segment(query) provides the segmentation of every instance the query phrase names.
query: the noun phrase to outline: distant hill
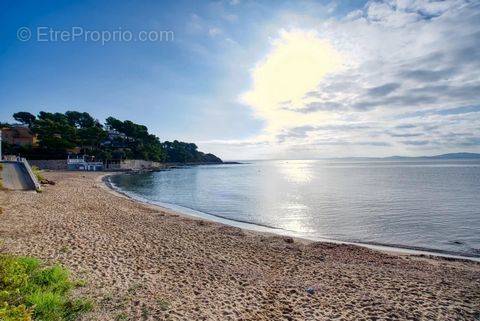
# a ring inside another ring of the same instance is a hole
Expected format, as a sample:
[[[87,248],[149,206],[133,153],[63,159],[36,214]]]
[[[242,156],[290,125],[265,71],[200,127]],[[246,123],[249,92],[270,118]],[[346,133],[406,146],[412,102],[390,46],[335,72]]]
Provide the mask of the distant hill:
[[[328,159],[347,160],[366,161],[375,160],[379,161],[384,160],[444,160],[467,159],[476,159],[480,160],[480,154],[478,153],[458,152],[460,153],[450,153],[438,155],[430,156],[418,156],[414,157],[406,156],[401,156],[379,157],[351,157],[329,158],[325,158]]]
[[[390,159],[394,160],[401,159],[440,159],[444,160],[455,159],[480,159],[480,154],[478,153],[474,153],[460,152],[458,153],[450,153],[438,155],[430,156],[406,157],[408,156],[396,156],[381,158],[384,159]]]

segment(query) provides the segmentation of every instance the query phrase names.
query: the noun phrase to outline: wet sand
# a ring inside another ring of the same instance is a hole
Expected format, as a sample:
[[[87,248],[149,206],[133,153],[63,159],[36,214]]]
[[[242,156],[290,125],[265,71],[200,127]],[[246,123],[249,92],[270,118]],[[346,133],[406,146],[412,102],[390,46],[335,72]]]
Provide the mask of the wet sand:
[[[0,252],[37,256],[50,262],[59,262],[70,268],[75,277],[85,279],[88,283],[77,292],[90,297],[96,302],[94,310],[82,319],[89,320],[480,320],[480,263],[390,254],[355,246],[301,241],[283,237],[262,234],[188,217],[155,207],[139,203],[110,191],[102,182],[98,173],[48,172],[45,176],[58,184],[44,187],[44,193],[26,192],[0,192],[0,205],[3,209],[0,219]]]

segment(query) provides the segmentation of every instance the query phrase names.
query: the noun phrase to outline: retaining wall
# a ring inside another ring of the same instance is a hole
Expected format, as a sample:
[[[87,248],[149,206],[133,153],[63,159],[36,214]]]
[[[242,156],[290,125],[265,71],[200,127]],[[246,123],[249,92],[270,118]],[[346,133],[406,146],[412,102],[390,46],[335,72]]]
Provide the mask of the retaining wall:
[[[124,160],[119,163],[114,163],[108,164],[105,166],[105,170],[148,170],[153,169],[164,168],[166,164],[157,162],[141,160]]]
[[[67,160],[65,159],[62,159],[58,160],[28,160],[28,161],[31,166],[35,166],[41,169],[54,170],[67,170]]]
[[[118,163],[111,163],[107,164],[104,168],[106,171],[113,170],[123,171],[128,170],[148,170],[153,169],[164,168],[168,166],[168,164],[150,161],[140,160],[125,160]],[[63,159],[58,160],[28,160],[31,166],[35,166],[41,169],[52,170],[68,170],[67,165],[67,160]]]

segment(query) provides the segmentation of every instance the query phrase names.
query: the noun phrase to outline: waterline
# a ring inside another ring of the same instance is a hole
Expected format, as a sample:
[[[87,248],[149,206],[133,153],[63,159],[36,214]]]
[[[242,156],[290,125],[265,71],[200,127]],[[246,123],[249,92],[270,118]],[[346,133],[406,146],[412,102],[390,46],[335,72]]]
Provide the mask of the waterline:
[[[150,200],[135,193],[124,190],[111,180],[112,176],[119,175],[131,175],[129,174],[113,174],[104,177],[104,183],[114,191],[136,201],[146,204],[155,206],[178,213],[178,214],[200,219],[206,220],[255,232],[279,235],[287,237],[291,237],[308,241],[333,243],[338,244],[355,245],[364,247],[375,250],[399,254],[418,255],[435,256],[453,259],[468,260],[480,262],[480,256],[472,255],[458,255],[452,252],[419,247],[412,247],[400,245],[360,242],[355,242],[345,241],[322,237],[314,236],[306,236],[294,231],[238,220],[231,219],[216,215],[203,212],[183,206],[175,204]]]

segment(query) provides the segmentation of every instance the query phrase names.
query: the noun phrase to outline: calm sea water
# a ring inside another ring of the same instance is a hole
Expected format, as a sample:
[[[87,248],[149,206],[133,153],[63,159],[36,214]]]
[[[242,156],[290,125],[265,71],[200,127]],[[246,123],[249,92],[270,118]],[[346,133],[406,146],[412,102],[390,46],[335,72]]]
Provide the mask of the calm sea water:
[[[396,246],[427,249],[480,257],[480,161],[466,160],[444,161],[339,161],[310,160],[306,161],[257,161],[246,164],[197,166],[152,173],[118,175],[111,178],[113,184],[133,196],[155,202],[172,204],[233,220],[248,222],[295,232],[299,236],[315,239],[321,237],[345,241],[392,245]]]

